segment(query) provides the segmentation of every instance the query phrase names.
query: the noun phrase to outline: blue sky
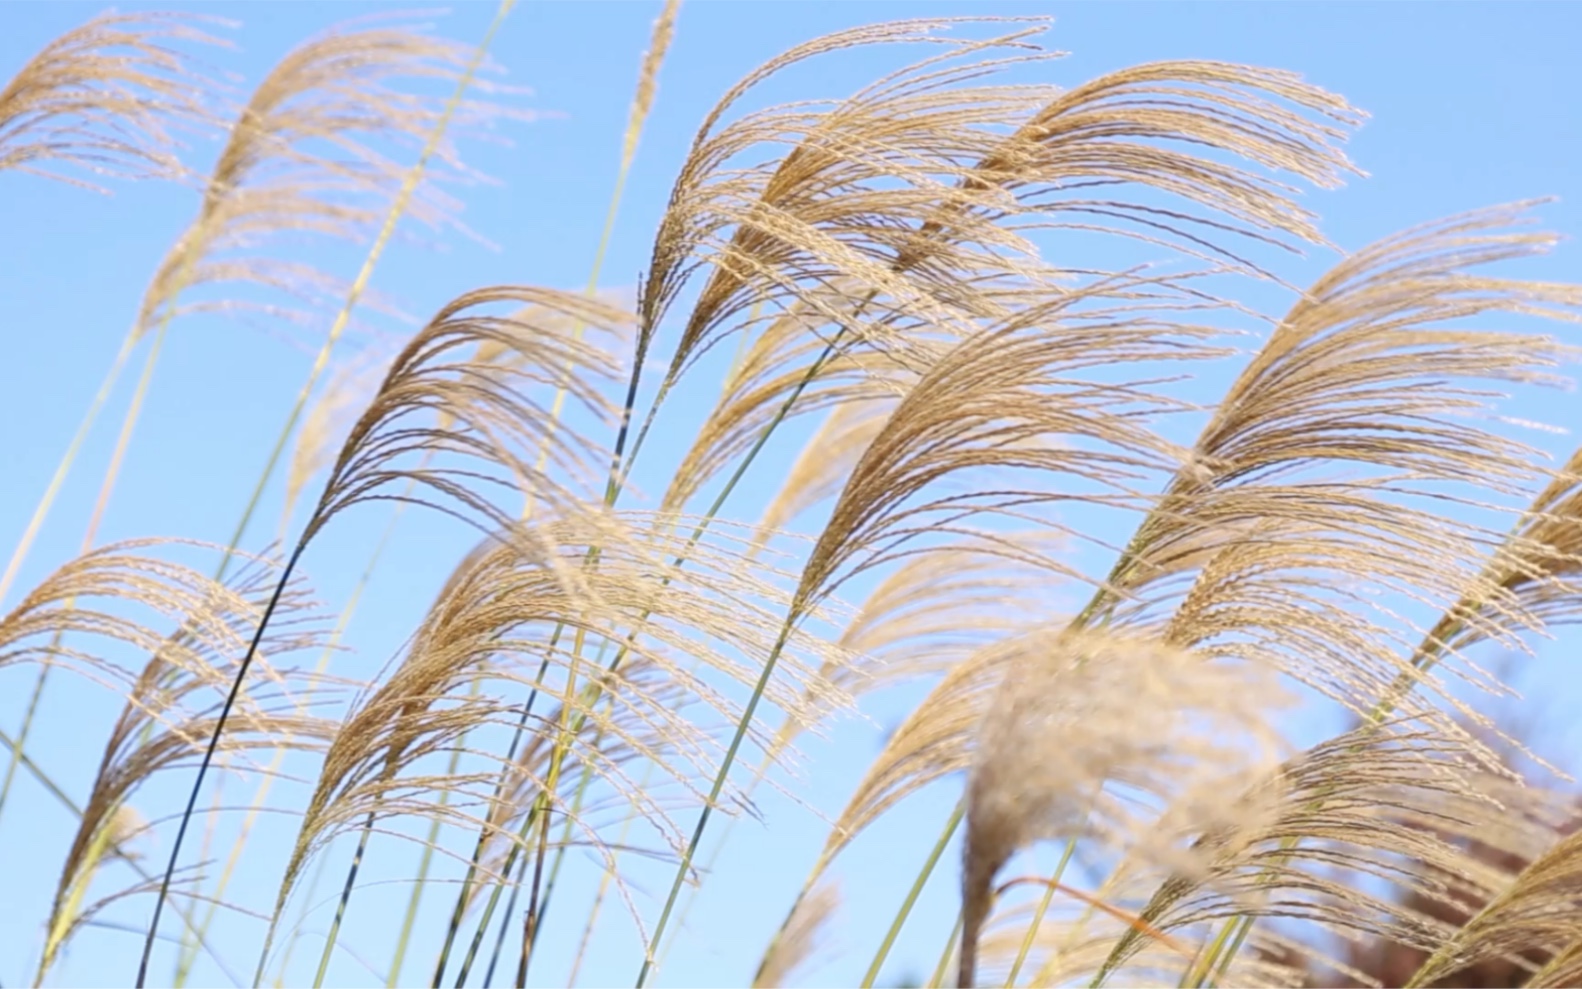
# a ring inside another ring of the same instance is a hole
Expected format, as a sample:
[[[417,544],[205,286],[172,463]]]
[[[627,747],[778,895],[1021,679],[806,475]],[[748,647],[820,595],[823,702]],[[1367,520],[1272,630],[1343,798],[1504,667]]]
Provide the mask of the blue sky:
[[[1561,197],[1538,214],[1551,230],[1582,233],[1582,66],[1573,49],[1582,27],[1581,5],[877,3],[697,2],[684,6],[605,267],[605,285],[630,289],[642,268],[674,173],[701,118],[727,86],[781,49],[831,29],[916,14],[1053,14],[1045,44],[1072,54],[1040,68],[1038,78],[1070,86],[1134,62],[1180,57],[1232,60],[1296,70],[1372,114],[1347,149],[1369,176],[1308,198],[1333,242],[1351,249],[1412,224],[1478,206],[1548,195]],[[421,318],[466,289],[510,281],[577,289],[585,283],[614,176],[634,76],[658,3],[519,3],[492,51],[539,119],[502,128],[512,145],[471,145],[468,160],[501,184],[460,190],[467,222],[499,250],[454,237],[434,246],[398,242],[378,268],[372,286]],[[18,173],[0,173],[0,318],[9,334],[0,375],[0,547],[8,554],[113,355],[155,262],[196,209],[192,193],[169,186],[116,184],[112,199]],[[306,340],[205,317],[175,325],[101,539],[172,534],[224,543],[312,357]],[[737,824],[659,982],[665,985],[743,985],[825,833],[815,815],[784,798],[764,797],[764,821]],[[911,801],[852,847],[839,870],[845,899],[826,963],[805,973],[810,985],[854,984],[957,793],[950,782]],[[0,823],[0,985],[30,981],[40,912],[52,887],[69,825],[34,785],[24,780]],[[398,647],[460,551],[453,528],[405,520],[349,637],[374,667]],[[236,18],[238,52],[214,58],[253,83],[297,41],[338,21],[391,6],[321,2],[161,5]],[[128,378],[115,396],[16,586],[26,589],[74,553],[131,386]],[[62,684],[48,697],[39,748],[62,777],[85,788],[116,705],[85,687]],[[806,747],[809,803],[831,814],[880,744],[879,728],[853,721]],[[42,45],[102,9],[89,3],[8,3],[0,14],[0,76],[10,77]],[[955,870],[941,868],[889,961],[880,983],[931,969],[955,915]],[[386,516],[374,508],[349,521],[334,550],[310,555],[306,569],[324,599],[337,607],[349,591]],[[111,985],[131,978],[140,938],[97,930],[56,969],[55,984]],[[406,889],[373,885],[359,894],[345,942],[380,968]],[[1559,710],[1577,697],[1573,635],[1518,665],[1523,689]],[[839,96],[896,64],[858,54],[776,86],[773,97]],[[631,926],[614,921],[583,969],[584,984],[628,984],[637,972]],[[581,925],[576,894],[567,894],[563,928],[550,928],[534,980],[562,981]],[[432,19],[442,33],[469,43],[482,37],[495,6],[468,2]],[[1525,278],[1582,281],[1582,248],[1570,244],[1520,269]],[[250,971],[259,925],[240,919],[222,924],[219,942],[238,970]],[[1576,430],[1582,399],[1558,393],[1520,412]],[[0,676],[0,723],[13,732],[29,677]],[[376,977],[347,954],[331,969],[330,984],[373,985]],[[1545,748],[1566,759],[1582,741],[1582,729],[1554,724]],[[288,982],[310,980],[318,944],[307,938]],[[353,248],[325,253],[335,273],[350,278],[361,254]],[[1333,259],[1318,254],[1281,272],[1308,282]],[[248,545],[258,549],[275,527],[276,489]],[[882,725],[892,722],[904,698],[889,698],[869,710]],[[433,951],[420,943],[407,981],[423,978]],[[637,891],[649,924],[664,888]],[[146,900],[114,915],[131,924],[146,914]],[[218,971],[199,967],[194,984],[224,984]],[[408,849],[392,847],[390,875],[400,874]],[[338,878],[346,849],[336,846],[328,875]],[[1575,445],[1575,435],[1552,440],[1556,453]],[[676,455],[658,439],[655,460]]]

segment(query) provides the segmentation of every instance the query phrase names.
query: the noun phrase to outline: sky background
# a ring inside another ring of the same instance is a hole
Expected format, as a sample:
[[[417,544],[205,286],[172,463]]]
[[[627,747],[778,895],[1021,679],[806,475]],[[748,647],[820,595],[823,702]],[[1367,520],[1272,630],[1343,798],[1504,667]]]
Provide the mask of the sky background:
[[[1554,195],[1538,215],[1551,230],[1582,233],[1582,61],[1575,58],[1582,4],[1224,4],[849,3],[692,2],[683,7],[604,270],[606,287],[630,290],[643,268],[673,177],[699,122],[725,88],[778,51],[832,29],[918,14],[1054,15],[1045,44],[1072,54],[1037,69],[1037,78],[1071,86],[1135,62],[1182,57],[1248,62],[1298,71],[1372,115],[1347,148],[1369,177],[1308,197],[1333,242],[1352,249],[1413,224],[1483,205]],[[494,247],[450,235],[437,244],[396,243],[374,274],[373,289],[421,318],[469,288],[516,281],[577,290],[585,284],[614,178],[632,87],[658,3],[523,2],[506,22],[491,53],[536,119],[499,128],[512,144],[465,144],[467,160],[500,183],[459,190],[468,224]],[[16,172],[0,173],[0,319],[8,334],[0,375],[0,541],[8,555],[111,359],[157,260],[196,210],[194,194],[171,185],[115,183],[112,199]],[[100,540],[175,534],[224,544],[318,346],[307,333],[203,317],[175,324]],[[659,982],[664,985],[744,985],[826,833],[815,814],[786,798],[765,795],[762,821],[737,824]],[[828,950],[801,976],[808,985],[854,985],[960,789],[950,780],[913,799],[852,846],[839,866],[843,904]],[[31,982],[39,929],[71,824],[29,779],[22,778],[0,825],[0,985]],[[405,519],[348,637],[374,667],[396,650],[463,550],[453,528]],[[252,84],[298,41],[343,19],[398,7],[317,2],[130,5],[120,9],[195,9],[239,20],[235,52],[206,55]],[[131,388],[130,374],[115,395],[4,608],[75,552]],[[850,720],[804,749],[807,803],[833,815],[910,697],[904,691],[871,704],[872,723]],[[77,683],[47,694],[37,748],[57,776],[85,790],[116,703]],[[1581,699],[1573,634],[1514,665],[1547,753],[1573,766],[1582,730],[1565,712]],[[954,851],[926,890],[879,983],[929,972],[955,916]],[[102,9],[97,3],[0,3],[0,76],[9,77],[44,44]],[[349,521],[334,551],[310,554],[306,572],[332,608],[344,601],[388,515],[370,508]],[[100,929],[56,967],[53,984],[112,985],[131,979],[141,937]],[[360,892],[344,942],[381,972],[406,888],[375,884]],[[841,96],[897,64],[896,58],[855,54],[776,84],[769,97]],[[583,984],[627,985],[637,973],[632,929],[612,903],[611,922],[583,969]],[[533,981],[561,984],[581,926],[578,894],[566,895],[563,927],[547,930]],[[431,19],[442,34],[471,43],[483,37],[494,4],[459,4]],[[259,924],[228,917],[215,939],[237,970],[250,973]],[[1582,281],[1582,248],[1570,244],[1519,269],[1524,278]],[[1558,392],[1516,411],[1576,430],[1582,399]],[[0,676],[0,724],[13,734],[31,676]],[[336,958],[330,984],[383,984],[350,951]],[[277,526],[278,484],[247,545],[260,549]],[[669,879],[665,867],[638,896],[649,925]],[[362,254],[356,247],[323,254],[335,274],[350,278]],[[310,979],[319,944],[308,936],[289,982]],[[1308,282],[1334,259],[1318,254],[1281,271]],[[420,941],[406,981],[425,979],[433,949]],[[143,897],[113,916],[134,925],[149,907]],[[226,984],[220,971],[199,965],[194,984]],[[401,875],[409,849],[391,846],[391,875]],[[337,845],[328,874],[337,885],[347,850]],[[1575,447],[1575,435],[1544,441],[1557,454]],[[659,462],[677,453],[660,435],[652,452]],[[318,909],[305,926],[321,932],[329,912]],[[701,410],[713,395],[679,396]]]

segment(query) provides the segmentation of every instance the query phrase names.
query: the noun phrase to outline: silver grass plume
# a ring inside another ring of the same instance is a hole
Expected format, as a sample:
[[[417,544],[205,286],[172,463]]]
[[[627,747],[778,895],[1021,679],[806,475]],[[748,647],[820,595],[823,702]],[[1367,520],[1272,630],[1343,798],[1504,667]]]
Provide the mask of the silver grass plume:
[[[1257,778],[1279,764],[1279,737],[1271,719],[1286,702],[1271,673],[1246,664],[1217,662],[1146,639],[1098,633],[1034,633],[1003,647],[1000,680],[979,725],[967,785],[959,986],[974,984],[978,940],[992,905],[994,876],[1014,854],[1044,839],[1095,840],[1180,871],[1193,866],[1184,839],[1220,822],[1226,784]]]

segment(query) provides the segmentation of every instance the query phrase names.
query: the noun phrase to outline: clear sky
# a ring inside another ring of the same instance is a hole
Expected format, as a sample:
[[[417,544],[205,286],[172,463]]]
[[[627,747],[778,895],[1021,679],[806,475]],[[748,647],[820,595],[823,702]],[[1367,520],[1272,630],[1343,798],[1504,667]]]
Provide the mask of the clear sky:
[[[605,268],[605,285],[630,289],[642,268],[676,168],[702,116],[729,85],[776,52],[828,30],[901,16],[997,13],[1056,17],[1045,43],[1072,54],[1037,71],[1064,86],[1137,62],[1179,57],[1233,60],[1296,70],[1372,114],[1348,150],[1370,177],[1309,197],[1332,241],[1351,249],[1412,224],[1479,206],[1555,194],[1539,215],[1550,229],[1582,234],[1581,4],[1418,4],[878,3],[837,3],[694,2],[684,5]],[[500,129],[512,145],[472,144],[468,160],[501,184],[459,190],[468,224],[499,249],[451,236],[437,247],[399,242],[377,270],[372,287],[420,318],[467,289],[517,281],[579,290],[586,280],[614,176],[637,65],[658,3],[522,1],[503,28],[492,54],[538,119]],[[113,199],[17,173],[0,173],[0,321],[8,336],[0,370],[0,549],[8,555],[117,348],[154,264],[197,207],[192,193],[170,186],[115,184]],[[175,325],[101,539],[167,534],[225,542],[312,358],[311,335],[202,318]],[[826,832],[816,815],[787,799],[765,795],[762,822],[738,823],[659,981],[665,985],[744,985]],[[824,963],[805,972],[810,985],[855,984],[959,790],[952,780],[911,801],[848,850],[840,869],[844,902]],[[68,834],[68,821],[30,780],[23,780],[0,825],[0,985],[31,981],[38,930]],[[406,521],[350,632],[365,661],[376,667],[396,649],[457,558],[454,531]],[[238,19],[237,52],[210,56],[253,84],[296,42],[338,21],[390,6],[320,2],[161,4]],[[47,698],[38,751],[61,778],[86,788],[115,703],[80,685],[63,685]],[[16,586],[26,589],[74,554],[131,385],[119,389]],[[870,709],[879,726],[850,722],[806,748],[809,803],[833,815],[902,703],[894,697]],[[0,77],[8,78],[42,45],[102,9],[95,3],[0,3]],[[955,915],[954,857],[927,890],[880,983],[930,971]],[[132,978],[140,937],[100,929],[56,968],[55,984],[114,985]],[[406,888],[375,885],[360,892],[344,942],[381,971]],[[309,556],[307,574],[332,606],[344,601],[386,516],[370,508],[338,551]],[[1561,712],[1578,698],[1574,635],[1519,664],[1522,687]],[[637,973],[630,926],[615,922],[582,970],[584,984],[627,985]],[[827,77],[805,71],[775,97],[839,96],[895,64],[854,55]],[[580,900],[569,894],[535,965],[535,981],[563,982],[580,930]],[[465,42],[481,39],[495,5],[467,2],[432,18],[439,31]],[[217,944],[239,972],[250,973],[260,925],[240,918],[220,925]],[[1582,249],[1572,243],[1520,269],[1523,277],[1582,282]],[[1576,430],[1582,407],[1576,394],[1556,394],[1525,413]],[[29,676],[0,675],[0,725],[14,733]],[[331,984],[383,984],[349,952],[336,958]],[[1582,728],[1556,723],[1547,749],[1574,759]],[[307,937],[290,981],[310,981],[319,943]],[[248,544],[259,549],[276,526],[278,489]],[[407,981],[425,978],[433,945],[419,942]],[[339,276],[356,272],[356,249],[325,254]],[[636,891],[650,925],[664,886]],[[1290,271],[1309,281],[1333,259],[1318,255]],[[112,914],[131,925],[147,915],[146,897]],[[225,984],[220,971],[200,964],[194,984]],[[347,849],[336,846],[328,874],[337,883]],[[319,908],[306,927],[321,932],[329,912]],[[1550,444],[1557,453],[1575,447],[1575,433]]]

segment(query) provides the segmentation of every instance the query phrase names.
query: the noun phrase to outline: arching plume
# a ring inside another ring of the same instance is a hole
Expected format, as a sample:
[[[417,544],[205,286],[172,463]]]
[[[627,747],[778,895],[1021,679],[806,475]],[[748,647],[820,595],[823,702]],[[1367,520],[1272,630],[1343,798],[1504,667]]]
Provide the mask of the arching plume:
[[[191,59],[180,49],[187,44],[217,45],[220,40],[196,28],[203,19],[171,13],[103,13],[53,41],[35,55],[0,92],[0,170],[15,169],[100,189],[72,174],[79,169],[96,176],[180,178],[186,171],[174,153],[176,129],[215,126],[213,111],[203,94],[213,83],[192,70]]]

